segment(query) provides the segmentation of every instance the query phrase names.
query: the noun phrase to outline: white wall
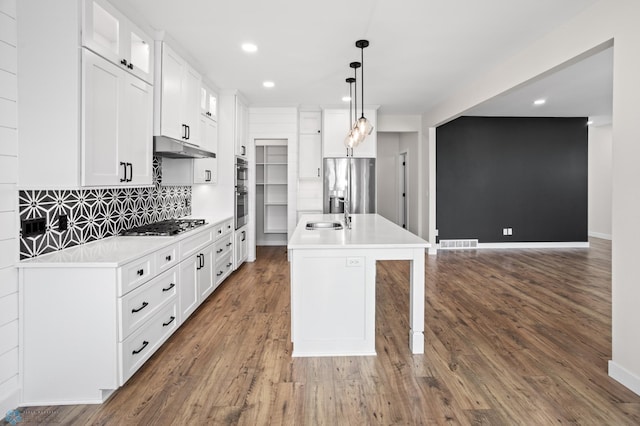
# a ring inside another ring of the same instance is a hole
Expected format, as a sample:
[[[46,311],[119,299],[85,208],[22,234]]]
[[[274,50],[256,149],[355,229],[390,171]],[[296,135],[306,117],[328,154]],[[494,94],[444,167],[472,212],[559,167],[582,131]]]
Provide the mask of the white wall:
[[[17,165],[17,40],[16,0],[0,0],[0,7],[0,412],[3,416],[8,410],[16,408],[18,404],[18,291],[16,268],[12,265],[18,260],[17,226],[18,222],[16,201]]]
[[[399,206],[398,195],[398,160],[400,135],[397,133],[377,132],[377,151],[376,166],[377,182],[376,189],[377,213],[397,224],[401,226],[398,211]]]
[[[588,141],[588,232],[590,236],[607,239],[611,239],[612,199],[612,124],[598,126],[590,126]]]
[[[637,24],[637,18],[640,14],[640,3],[636,0],[601,0],[575,18],[538,40],[529,47],[464,87],[439,105],[423,115],[423,133],[427,138],[430,153],[435,144],[433,128],[462,114],[471,107],[546,73],[614,45],[613,107],[612,218],[612,359],[609,363],[609,375],[640,395],[640,342],[637,331],[640,327],[640,287],[637,283],[637,263],[640,253],[637,242],[640,238],[640,192],[638,188],[640,169],[637,164],[640,157],[640,128],[637,124],[637,101],[640,97],[640,56],[637,52],[640,45],[640,28]],[[435,211],[435,194],[431,193],[428,201],[430,212]],[[435,180],[435,168],[429,168],[429,178]],[[429,226],[430,236],[436,232],[432,222]]]

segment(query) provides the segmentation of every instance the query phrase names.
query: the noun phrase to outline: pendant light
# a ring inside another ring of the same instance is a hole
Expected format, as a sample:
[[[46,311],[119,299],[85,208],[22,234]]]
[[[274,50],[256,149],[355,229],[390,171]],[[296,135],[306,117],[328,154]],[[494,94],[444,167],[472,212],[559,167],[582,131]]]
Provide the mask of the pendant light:
[[[350,106],[349,113],[349,123],[350,129],[344,141],[345,146],[347,149],[347,156],[349,156],[349,150],[351,150],[351,155],[353,154],[352,150],[355,145],[355,139],[353,135],[353,129],[352,125],[355,121],[356,112],[355,111],[352,118],[352,108],[353,100],[352,87],[356,80],[354,77],[350,77],[345,80],[349,85],[349,108]]]
[[[358,40],[355,44],[356,47],[361,49],[361,64],[362,68],[361,73],[361,117],[357,121],[355,126],[358,130],[357,136],[358,140],[357,144],[361,143],[367,136],[371,134],[373,130],[373,126],[366,118],[364,114],[364,66],[363,53],[363,49],[369,46],[369,40]]]

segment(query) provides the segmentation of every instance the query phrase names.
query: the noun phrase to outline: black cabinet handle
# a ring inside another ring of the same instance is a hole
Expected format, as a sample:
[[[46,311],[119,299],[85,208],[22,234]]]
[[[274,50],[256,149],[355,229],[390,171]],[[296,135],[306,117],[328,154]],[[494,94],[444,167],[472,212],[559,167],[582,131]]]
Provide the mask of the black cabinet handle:
[[[120,62],[122,65],[127,66],[127,61],[126,59],[122,59]]]
[[[126,163],[126,164],[129,169],[129,175],[128,179],[126,179],[126,182],[131,182],[132,180],[133,168],[132,163]],[[125,178],[126,178],[126,174],[125,173]]]
[[[186,125],[185,124],[186,128],[186,135],[185,139],[189,140],[190,138],[190,126]]]
[[[241,147],[242,148],[241,151],[241,155],[244,155],[242,156],[246,155],[246,148],[243,144]]]
[[[245,241],[246,237],[246,232],[244,231],[242,231],[242,237],[241,241]]]
[[[132,309],[132,313],[136,313],[141,311],[142,310],[146,307],[148,306],[148,302],[143,302],[140,308]]]
[[[321,130],[317,130],[317,133],[320,134],[321,132]]]
[[[317,177],[320,177],[320,168],[317,168]]]
[[[220,230],[219,228],[218,233],[221,234],[222,232],[221,228]]]
[[[140,270],[136,270],[138,271],[136,272],[138,276],[143,276],[144,274],[144,269],[138,269]]]
[[[219,277],[220,276],[224,274],[224,272],[222,271],[220,271],[215,275]]]
[[[123,167],[123,178],[120,178],[120,182],[126,182],[126,177],[127,171],[126,164],[127,163],[123,162],[118,163]]]
[[[164,328],[165,327],[169,325],[175,320],[175,316],[171,316],[169,321],[165,323],[162,324]]]
[[[182,124],[182,128],[183,132],[182,134],[182,138],[185,139],[187,138],[187,126],[186,124]]]
[[[167,255],[165,258],[166,261],[169,262],[172,260],[172,256],[171,255]]]
[[[230,262],[226,265],[227,267],[227,268],[233,265],[232,264],[231,262]]]
[[[132,69],[133,69],[133,64],[131,63],[130,62],[127,66],[127,68]]]
[[[211,180],[211,171],[209,170],[205,170],[205,176],[206,176],[205,180],[206,182],[210,182]]]
[[[223,252],[223,249],[221,248],[217,250],[216,253],[218,254]]]
[[[171,283],[169,287],[165,288],[162,289],[163,293],[164,292],[170,291],[173,288],[175,287],[175,283]]]
[[[232,245],[233,244],[230,242],[225,245],[228,247]]]
[[[135,350],[132,351],[132,354],[135,355],[143,351],[149,343],[148,341],[143,341],[143,343],[141,347],[139,349]]]

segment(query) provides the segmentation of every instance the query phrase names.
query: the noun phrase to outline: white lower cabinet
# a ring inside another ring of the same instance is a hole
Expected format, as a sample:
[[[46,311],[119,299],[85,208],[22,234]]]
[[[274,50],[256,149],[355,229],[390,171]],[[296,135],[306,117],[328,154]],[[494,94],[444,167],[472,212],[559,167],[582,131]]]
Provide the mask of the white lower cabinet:
[[[235,231],[234,261],[234,269],[239,268],[242,263],[247,260],[248,254],[248,245],[247,230],[247,226],[244,226]]]
[[[21,404],[25,406],[71,404],[103,403],[118,387],[123,385],[197,308],[232,271],[233,235],[233,219],[229,218],[176,240],[147,237],[119,237],[93,242],[91,248],[75,247],[43,256],[35,262],[19,263],[21,320],[20,373],[22,393]],[[119,261],[124,253],[135,253],[138,246],[147,248],[140,257]]]

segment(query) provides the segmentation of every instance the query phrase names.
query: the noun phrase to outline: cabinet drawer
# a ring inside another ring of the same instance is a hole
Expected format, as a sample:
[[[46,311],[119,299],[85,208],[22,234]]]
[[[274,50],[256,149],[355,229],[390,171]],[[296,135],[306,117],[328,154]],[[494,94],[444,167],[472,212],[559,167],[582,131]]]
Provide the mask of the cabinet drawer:
[[[155,260],[155,254],[151,254],[149,255],[124,265],[118,269],[118,296],[121,296],[138,287],[155,275],[156,275]]]
[[[215,274],[214,273],[215,284],[216,288],[233,270],[233,262],[231,254],[230,254],[225,257],[221,259],[216,261]]]
[[[161,273],[168,270],[179,263],[179,244],[176,243],[159,251],[155,253],[156,261],[157,273]]]
[[[151,317],[148,322],[124,341],[119,344],[121,355],[121,385],[130,378],[137,370],[178,327],[177,302],[177,298],[174,301],[165,307],[156,314]]]
[[[233,232],[234,228],[234,223],[233,219],[225,221],[221,226],[222,226],[222,235],[229,235]]]
[[[232,252],[232,241],[233,237],[230,235],[227,237],[225,237],[216,242],[214,251],[215,249],[216,262],[223,257]]]
[[[224,227],[225,229],[224,223],[222,223],[214,225],[213,230],[213,236],[214,240],[216,240],[220,238],[224,235]]]
[[[176,267],[168,271],[153,279],[148,283],[127,294],[126,296],[118,300],[119,317],[120,319],[119,340],[122,341],[145,322],[150,317],[162,308],[166,303],[172,299],[177,299],[178,277],[178,268]]]
[[[213,242],[213,234],[211,229],[203,232],[200,232],[196,235],[190,238],[180,242],[180,255],[182,260],[187,258],[196,252],[203,247]]]

